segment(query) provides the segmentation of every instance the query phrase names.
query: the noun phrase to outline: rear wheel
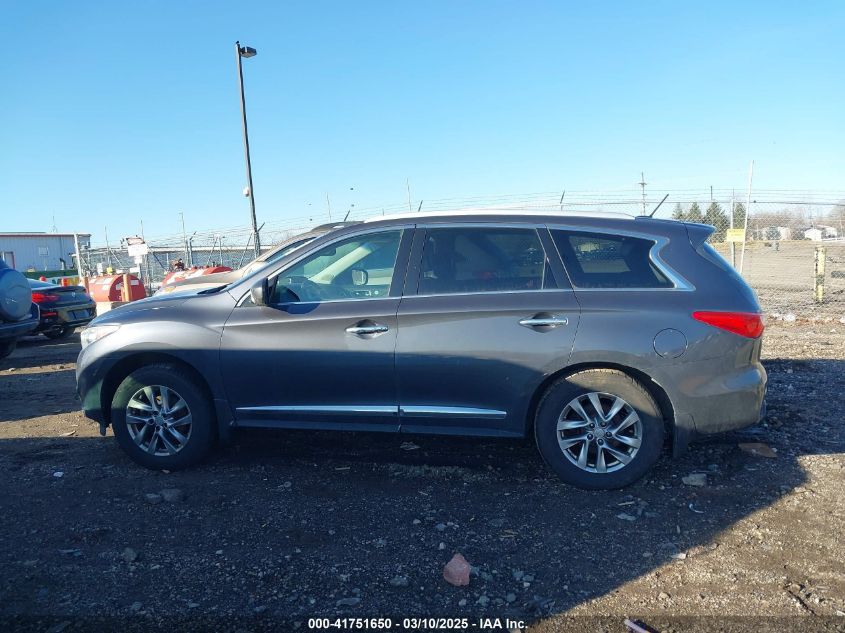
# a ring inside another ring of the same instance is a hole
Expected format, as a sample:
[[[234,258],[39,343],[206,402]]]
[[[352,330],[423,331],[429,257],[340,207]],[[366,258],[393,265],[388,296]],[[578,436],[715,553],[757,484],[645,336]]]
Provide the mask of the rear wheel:
[[[65,326],[59,326],[59,327],[41,332],[44,336],[50,339],[61,339],[66,338],[73,334],[76,328]]]
[[[642,477],[658,459],[662,449],[664,432],[662,415],[656,402],[640,383],[623,372],[606,369],[592,369],[575,373],[552,384],[540,402],[535,420],[536,441],[544,459],[552,470],[565,482],[584,489],[612,489],[627,486]]]
[[[112,401],[111,419],[116,439],[125,452],[136,462],[148,468],[176,470],[194,465],[207,456],[215,440],[215,416],[209,398],[200,386],[172,365],[162,364],[146,367],[132,372],[119,386]]]

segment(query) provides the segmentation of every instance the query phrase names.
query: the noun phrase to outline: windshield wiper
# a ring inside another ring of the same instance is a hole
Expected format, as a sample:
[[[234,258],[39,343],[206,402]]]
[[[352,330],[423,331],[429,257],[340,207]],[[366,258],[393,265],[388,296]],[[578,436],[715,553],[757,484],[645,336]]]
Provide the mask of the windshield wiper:
[[[219,286],[199,291],[197,294],[214,294],[228,287],[229,284],[224,284]]]

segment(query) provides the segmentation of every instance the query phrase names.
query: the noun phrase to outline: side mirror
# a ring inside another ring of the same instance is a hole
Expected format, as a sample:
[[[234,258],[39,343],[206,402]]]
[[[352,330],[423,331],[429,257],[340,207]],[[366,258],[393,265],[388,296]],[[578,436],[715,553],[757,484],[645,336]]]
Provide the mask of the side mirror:
[[[367,284],[369,279],[368,272],[362,269],[352,269],[351,272],[352,284],[356,286],[362,286]]]
[[[250,296],[254,305],[259,306],[268,306],[268,283],[266,279],[262,279],[250,289]]]

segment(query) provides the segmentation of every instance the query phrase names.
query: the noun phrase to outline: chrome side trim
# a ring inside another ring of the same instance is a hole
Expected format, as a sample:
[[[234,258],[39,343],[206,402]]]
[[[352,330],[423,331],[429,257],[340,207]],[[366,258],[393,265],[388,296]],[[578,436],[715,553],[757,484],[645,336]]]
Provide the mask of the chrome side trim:
[[[398,406],[366,405],[336,405],[322,406],[300,405],[273,405],[271,406],[243,407],[236,408],[238,412],[293,412],[319,414],[330,414],[341,413],[345,414],[384,415],[398,415]]]
[[[400,415],[410,417],[440,417],[485,418],[501,419],[507,417],[507,412],[498,410],[467,407],[449,407],[427,406],[413,406],[401,405],[399,408]]]
[[[660,250],[668,243],[668,239],[662,236],[657,238],[649,252],[650,259],[653,263],[674,285],[676,289],[684,291],[692,291],[696,288],[672,268],[663,260],[660,254]]]
[[[268,413],[277,412],[305,413],[318,414],[332,414],[395,415],[399,414],[411,417],[439,417],[486,418],[501,419],[507,416],[506,411],[467,407],[410,406],[354,405],[335,405],[321,406],[299,405],[271,405],[267,406],[245,407],[236,408],[238,412],[264,412]]]

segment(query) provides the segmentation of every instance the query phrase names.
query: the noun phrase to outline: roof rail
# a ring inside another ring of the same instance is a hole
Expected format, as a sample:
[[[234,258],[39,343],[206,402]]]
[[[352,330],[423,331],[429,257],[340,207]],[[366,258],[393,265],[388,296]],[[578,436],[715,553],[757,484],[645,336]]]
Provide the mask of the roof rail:
[[[412,212],[370,217],[363,221],[366,223],[384,220],[440,217],[459,216],[457,217],[488,216],[545,216],[557,218],[572,218],[583,217],[633,220],[636,216],[618,212],[587,212],[569,211],[563,212],[555,210],[514,208],[510,209],[497,208],[493,209],[485,209],[463,209],[447,211],[424,211],[416,213]]]

